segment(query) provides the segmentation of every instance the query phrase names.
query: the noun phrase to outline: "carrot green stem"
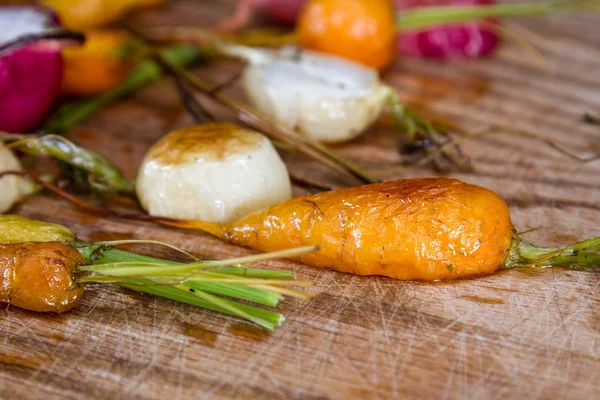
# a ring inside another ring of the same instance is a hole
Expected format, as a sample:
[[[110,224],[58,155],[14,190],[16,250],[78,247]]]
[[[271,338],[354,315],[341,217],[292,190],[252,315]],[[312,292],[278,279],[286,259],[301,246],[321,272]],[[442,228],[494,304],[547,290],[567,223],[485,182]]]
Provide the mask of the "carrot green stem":
[[[87,261],[95,265],[99,265],[120,262],[132,262],[163,263],[166,265],[181,265],[181,263],[151,257],[128,252],[112,248],[102,251],[95,260],[91,261],[91,254],[98,248],[97,244],[84,244],[77,246],[78,250]],[[273,270],[257,269],[244,266],[245,267],[227,267],[215,269],[224,274],[264,279],[293,279],[293,272],[282,270]]]
[[[40,156],[47,156],[62,162],[87,173],[87,179],[89,184],[94,187],[100,189],[112,189],[124,194],[134,194],[134,185],[124,177],[119,168],[106,158],[95,152],[81,147],[61,136],[55,135],[46,135],[39,137],[19,140],[8,145],[11,148],[17,149],[31,155]]]
[[[248,256],[222,260],[214,260],[202,261],[186,264],[166,264],[161,260],[157,262],[147,262],[131,261],[111,263],[105,263],[80,267],[80,270],[91,272],[96,272],[105,275],[126,277],[131,276],[137,277],[150,275],[158,277],[166,275],[181,274],[191,274],[197,271],[206,270],[212,270],[217,268],[233,266],[242,264],[263,261],[278,258],[285,258],[292,257],[315,251],[319,248],[315,246],[307,246],[294,249],[285,250],[268,253],[261,253]]]
[[[122,84],[115,88],[88,100],[67,104],[61,107],[47,122],[44,127],[44,131],[60,134],[64,134],[72,128],[90,117],[98,111],[117,100],[128,95],[145,86],[159,79],[162,75],[162,69],[152,61],[144,61],[133,70]],[[165,49],[160,54],[171,63],[180,67],[186,66],[204,57],[203,51],[200,47],[193,45],[179,45]]]
[[[237,265],[244,263],[297,255],[316,250],[314,246],[223,260],[198,261],[186,264],[144,256],[115,249],[105,245],[120,244],[131,241],[93,243],[75,242],[76,247],[90,265],[79,266],[78,271],[81,275],[77,280],[82,283],[113,283],[132,290],[148,293],[243,318],[270,330],[283,323],[284,317],[277,313],[223,299],[216,296],[224,296],[248,301],[272,307],[278,306],[283,294],[303,298],[310,298],[311,294],[284,287],[288,285],[306,285],[311,282],[294,281],[292,272],[255,269]]]
[[[595,11],[600,10],[600,3],[596,0],[564,0],[560,1],[532,2],[517,4],[502,4],[475,6],[454,6],[420,7],[402,11],[397,14],[397,27],[399,31],[423,29],[438,25],[457,23],[486,18],[522,16],[537,16],[549,14],[558,11]]]
[[[217,304],[210,300],[202,298],[187,290],[170,286],[152,285],[153,281],[143,280],[130,280],[126,283],[119,284],[126,288],[134,291],[146,293],[184,303],[193,305],[210,310],[249,319],[253,322],[269,330],[279,326],[285,321],[285,317],[281,314],[246,305],[223,299]],[[226,305],[229,307],[222,307]]]
[[[566,247],[558,248],[546,248],[536,246],[524,240],[516,235],[513,240],[513,244],[504,268],[522,267],[539,268],[561,267],[581,270],[600,267],[600,237],[596,237],[584,240]]]

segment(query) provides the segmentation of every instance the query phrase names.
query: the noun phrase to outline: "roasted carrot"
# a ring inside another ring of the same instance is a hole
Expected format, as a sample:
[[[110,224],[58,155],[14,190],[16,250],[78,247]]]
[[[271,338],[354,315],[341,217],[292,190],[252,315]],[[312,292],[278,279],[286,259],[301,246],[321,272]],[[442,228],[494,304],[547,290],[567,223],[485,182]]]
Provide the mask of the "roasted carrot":
[[[59,242],[47,242],[43,243],[24,243],[0,245],[0,302],[4,302],[33,311],[42,312],[55,312],[60,313],[72,309],[78,302],[83,292],[83,286],[78,284],[73,277],[73,273],[76,267],[84,263],[84,259],[78,251],[69,245]]]
[[[76,48],[68,48],[63,51],[63,74],[62,91],[68,94],[86,96],[96,95],[114,88],[124,81],[133,65],[131,54],[128,55],[126,47],[131,38],[126,32],[111,30],[93,30],[86,33],[86,41],[84,45]]]
[[[295,281],[289,271],[266,270],[243,267],[239,264],[301,254],[315,250],[314,246],[268,254],[261,254],[227,260],[213,260],[201,261],[192,255],[165,243],[145,240],[132,240],[90,243],[77,239],[74,233],[64,226],[31,220],[22,216],[0,214],[0,302],[32,311],[63,313],[75,307],[84,292],[84,283],[116,284],[128,289],[151,294],[243,318],[271,330],[283,323],[284,318],[281,314],[229,300],[237,298],[275,308],[284,295],[307,299],[312,298],[313,294],[290,288],[291,285],[308,286],[310,282]],[[186,264],[148,257],[115,249],[114,244],[149,243],[159,244],[179,251],[192,258],[194,262]],[[228,300],[217,296],[227,296]]]
[[[484,188],[447,178],[425,178],[400,180],[326,192],[314,195],[299,197],[277,204],[228,224],[219,224],[196,221],[165,222],[172,225],[203,230],[232,243],[264,251],[314,244],[320,247],[321,251],[296,258],[304,264],[363,275],[382,275],[399,279],[442,280],[489,274],[503,267],[518,266],[564,266],[587,267],[600,265],[599,247],[600,239],[591,239],[564,249],[540,249],[522,240],[515,234],[507,205],[497,194]]]

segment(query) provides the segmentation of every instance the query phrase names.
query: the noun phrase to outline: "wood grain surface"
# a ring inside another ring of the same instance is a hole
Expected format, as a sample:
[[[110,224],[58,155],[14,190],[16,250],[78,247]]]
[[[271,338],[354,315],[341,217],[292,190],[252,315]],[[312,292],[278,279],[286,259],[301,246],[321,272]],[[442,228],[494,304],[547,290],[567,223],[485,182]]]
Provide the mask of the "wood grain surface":
[[[166,300],[137,294],[117,288],[91,286],[76,310],[64,315],[40,315],[9,307],[0,310],[0,397],[32,399],[135,398],[143,399],[290,398],[304,399],[405,398],[556,398],[585,399],[600,398],[600,274],[560,270],[539,271],[511,270],[480,279],[431,284],[355,276],[281,261],[267,263],[262,266],[295,270],[299,278],[314,279],[319,296],[311,302],[286,300],[281,307],[288,321],[272,335],[235,319]],[[586,125],[579,120],[584,112],[600,115],[600,16],[562,15],[517,22],[546,39],[542,44],[548,66],[545,70],[521,47],[508,43],[487,60],[444,63],[401,58],[385,74],[385,79],[400,90],[406,102],[426,114],[471,132],[495,126],[513,134],[496,134],[477,138],[462,146],[477,167],[476,173],[452,175],[496,191],[508,201],[517,230],[540,228],[527,237],[540,244],[561,244],[600,234],[600,162],[584,164],[570,160],[536,140],[514,133],[520,130],[536,133],[584,157],[600,150],[600,126]],[[79,142],[113,159],[132,177],[147,148],[169,130],[193,123],[181,107],[171,80],[163,80],[112,106],[72,133]],[[66,225],[88,241],[131,237],[164,240],[204,257],[220,258],[250,253],[205,234],[92,216],[53,196],[41,195],[27,199],[15,209],[16,213]],[[157,10],[144,11],[130,19],[137,26],[206,26],[232,9],[233,2],[179,0]],[[397,149],[400,140],[384,116],[381,123],[360,138],[335,150],[362,163],[389,165],[402,161]],[[353,180],[330,172],[299,156],[287,156],[286,161],[294,173],[340,186],[353,184]],[[220,61],[199,67],[196,72],[218,83],[240,68],[238,63]],[[434,175],[430,167],[400,174],[386,171],[382,178]],[[173,257],[154,248],[136,247],[147,254]],[[215,107],[223,120],[232,116]]]

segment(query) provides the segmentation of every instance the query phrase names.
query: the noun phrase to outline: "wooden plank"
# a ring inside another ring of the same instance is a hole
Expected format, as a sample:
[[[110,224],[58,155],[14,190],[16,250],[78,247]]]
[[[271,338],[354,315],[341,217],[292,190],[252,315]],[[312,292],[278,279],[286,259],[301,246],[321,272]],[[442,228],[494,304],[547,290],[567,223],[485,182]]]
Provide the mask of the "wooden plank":
[[[319,297],[311,302],[286,300],[282,307],[288,321],[272,335],[234,319],[165,300],[108,287],[90,287],[80,305],[67,315],[40,315],[8,307],[0,313],[0,398],[23,398],[299,398],[314,399],[427,397],[432,398],[596,398],[600,396],[600,316],[599,275],[591,273],[559,270],[532,272],[514,270],[479,279],[435,284],[396,281],[379,277],[358,277],[283,261],[263,263],[267,267],[293,269],[300,278],[314,279]],[[581,26],[596,27],[599,17],[568,15],[522,21],[527,28],[556,40],[545,53],[553,71],[541,72],[518,46],[507,44],[489,60],[444,63],[400,58],[384,77],[400,90],[405,100],[419,110],[472,131],[496,126],[508,131],[531,131],[584,156],[600,150],[600,127],[580,123],[582,112],[600,113],[600,56],[597,50],[600,32],[589,28],[584,36]],[[475,174],[452,174],[462,179],[493,189],[508,200],[517,230],[540,227],[527,237],[542,244],[559,244],[599,234],[600,163],[576,163],[535,140],[517,135],[496,134],[474,139],[463,146],[478,168]],[[172,83],[166,79],[103,111],[73,133],[78,141],[112,158],[132,178],[146,149],[167,131],[193,123],[180,106]],[[219,258],[250,253],[205,234],[91,216],[51,195],[29,197],[15,209],[16,213],[67,225],[88,241],[131,237],[164,240],[202,256]],[[133,21],[145,25],[206,25],[229,10],[232,3],[183,0],[171,3],[162,13],[144,12]],[[370,164],[394,164],[401,159],[396,149],[401,141],[384,119],[366,135],[335,149],[342,154]],[[340,186],[353,183],[295,154],[285,158],[293,171]],[[203,66],[197,71],[218,82],[240,67],[232,61]],[[385,172],[385,179],[434,174],[429,168],[401,173]],[[175,256],[153,248],[138,246],[138,250],[154,255]],[[221,109],[218,116],[231,120]]]

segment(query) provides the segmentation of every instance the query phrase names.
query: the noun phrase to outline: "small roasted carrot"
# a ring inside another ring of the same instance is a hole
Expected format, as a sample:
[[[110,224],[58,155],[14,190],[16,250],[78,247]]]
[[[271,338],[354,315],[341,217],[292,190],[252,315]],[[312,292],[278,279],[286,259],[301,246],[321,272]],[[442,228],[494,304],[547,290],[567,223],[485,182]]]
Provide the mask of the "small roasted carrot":
[[[72,309],[78,302],[83,292],[83,286],[74,281],[73,274],[76,268],[84,263],[83,257],[75,248],[60,242],[33,243],[4,244],[0,246],[0,302],[4,302],[33,311],[42,312],[56,312],[61,313]]]
[[[425,178],[400,180],[326,192],[309,196],[298,197],[275,205],[228,224],[218,224],[195,221],[166,222],[173,225],[203,230],[230,242],[262,251],[267,251],[312,244],[319,246],[321,251],[296,258],[304,264],[363,275],[381,275],[405,280],[412,279],[432,281],[490,274],[503,267],[522,266],[548,267],[553,266],[591,267],[600,265],[599,247],[600,239],[591,239],[563,249],[540,249],[522,240],[515,234],[507,205],[497,194],[484,188],[448,178]]]
[[[83,46],[75,48],[68,48],[63,51],[63,92],[74,95],[90,96],[102,93],[115,87],[122,83],[133,65],[132,60],[125,54],[123,49],[131,38],[126,32],[109,30],[94,30],[86,33],[86,41]]]
[[[0,214],[0,302],[32,311],[63,313],[75,307],[83,294],[85,283],[116,284],[128,289],[155,295],[239,317],[260,325],[267,329],[273,329],[283,323],[284,318],[281,314],[219,297],[224,296],[272,307],[276,307],[284,295],[307,299],[314,295],[288,287],[294,285],[306,286],[312,283],[293,280],[293,274],[288,271],[267,270],[242,267],[241,264],[300,254],[315,250],[314,246],[268,254],[261,254],[227,260],[211,260],[201,261],[192,255],[165,243],[145,240],[126,240],[122,241],[90,243],[79,240],[72,231],[62,226],[29,219],[21,216]],[[150,243],[159,244],[179,251],[194,259],[193,263],[183,264],[144,256],[114,249],[115,244]]]

